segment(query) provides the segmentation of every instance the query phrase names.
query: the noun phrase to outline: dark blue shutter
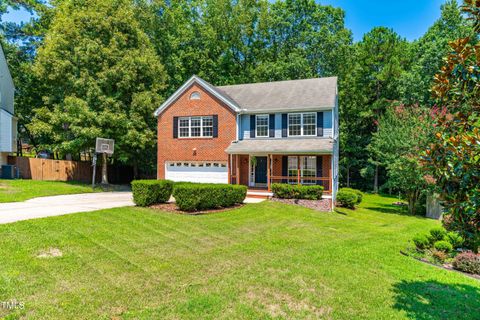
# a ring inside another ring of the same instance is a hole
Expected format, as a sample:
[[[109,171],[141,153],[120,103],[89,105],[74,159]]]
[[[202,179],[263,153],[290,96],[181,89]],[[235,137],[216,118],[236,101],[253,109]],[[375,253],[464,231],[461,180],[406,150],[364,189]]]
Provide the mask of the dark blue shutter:
[[[269,137],[273,138],[274,136],[275,138],[275,114],[270,114],[269,117]]]
[[[282,156],[282,176],[288,176],[288,156]],[[283,184],[289,182],[285,179],[282,179]]]
[[[288,128],[288,114],[282,114],[282,137],[286,137],[288,136],[287,132]]]
[[[321,156],[317,156],[316,159],[316,174],[317,178],[321,178],[323,175],[323,157]],[[323,181],[317,180],[316,184],[319,185],[323,185]]]
[[[254,115],[250,115],[250,138],[255,138],[256,121],[256,116]]]
[[[317,136],[322,136],[324,135],[323,130],[323,118],[324,113],[322,112],[317,112]]]
[[[173,117],[173,138],[178,138],[178,117]]]
[[[218,115],[213,115],[213,138],[217,138],[218,136]]]

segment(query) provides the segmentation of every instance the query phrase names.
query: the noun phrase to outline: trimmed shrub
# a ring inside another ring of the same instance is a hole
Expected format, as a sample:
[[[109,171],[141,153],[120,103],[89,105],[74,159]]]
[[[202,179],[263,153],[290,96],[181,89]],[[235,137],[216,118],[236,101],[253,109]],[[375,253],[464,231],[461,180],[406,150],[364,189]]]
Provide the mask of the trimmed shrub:
[[[446,240],[456,249],[462,247],[464,240],[462,236],[455,232],[448,232],[446,236]]]
[[[351,188],[342,188],[339,190],[343,190],[352,192],[356,194],[357,196],[357,204],[359,204],[361,203],[363,199],[363,195],[365,195],[360,190]]]
[[[466,251],[461,253],[456,256],[452,264],[455,269],[465,272],[475,274],[480,274],[480,254],[476,254],[470,251]]]
[[[422,250],[426,249],[430,247],[430,243],[428,238],[426,235],[422,234],[416,234],[418,235],[414,236],[412,240],[417,248],[417,249]]]
[[[434,248],[439,251],[445,252],[447,253],[452,251],[453,250],[453,246],[447,241],[443,240],[441,240],[434,243]]]
[[[357,194],[351,191],[340,189],[337,194],[336,200],[338,205],[342,207],[351,208],[349,209],[354,209],[356,204],[358,200],[358,198]]]
[[[324,187],[316,185],[308,186],[302,185],[280,184],[272,184],[271,188],[273,193],[274,193],[275,197],[279,198],[288,199],[296,199],[319,200],[322,198]]]
[[[226,184],[214,184],[192,183],[179,183],[174,185],[173,196],[179,209],[185,211],[195,211],[230,207],[243,202],[246,196],[247,190],[246,186]]]
[[[173,182],[169,180],[135,180],[131,182],[132,186],[133,200],[137,206],[141,206],[143,207],[153,205],[153,204],[164,203],[168,201],[172,193],[173,187]]]
[[[432,249],[432,256],[436,261],[440,263],[444,263],[447,258],[448,258],[448,254],[447,253],[443,251],[439,251],[434,249],[433,251]]]
[[[297,186],[298,190],[298,199],[317,200],[321,200],[322,198],[324,188],[323,186],[315,185],[308,186],[304,185],[300,185],[302,186]]]
[[[447,234],[446,230],[442,227],[435,227],[430,230],[430,240],[432,244],[438,241],[445,240]]]

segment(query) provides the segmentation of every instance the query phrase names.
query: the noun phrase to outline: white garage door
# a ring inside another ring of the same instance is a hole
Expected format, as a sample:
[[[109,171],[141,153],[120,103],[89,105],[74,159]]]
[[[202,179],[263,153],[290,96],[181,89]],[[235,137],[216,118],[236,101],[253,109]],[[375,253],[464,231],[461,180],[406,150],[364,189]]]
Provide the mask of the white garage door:
[[[228,174],[226,162],[166,162],[166,179],[174,181],[200,182],[205,183],[228,183]]]

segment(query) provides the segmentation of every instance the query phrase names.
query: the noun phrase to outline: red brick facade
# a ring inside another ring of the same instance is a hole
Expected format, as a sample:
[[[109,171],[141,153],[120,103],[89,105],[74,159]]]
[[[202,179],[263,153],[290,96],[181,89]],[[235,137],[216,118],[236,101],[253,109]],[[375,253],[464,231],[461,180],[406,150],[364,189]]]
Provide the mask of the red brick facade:
[[[228,157],[224,150],[236,139],[236,115],[234,111],[198,85],[194,84],[189,88],[179,97],[165,110],[158,116],[158,171],[157,175],[159,179],[165,179],[165,161],[221,161],[226,162]],[[173,138],[173,118],[185,116],[208,116],[211,115],[218,115],[218,138]],[[200,93],[200,100],[190,100],[190,94],[196,91]]]

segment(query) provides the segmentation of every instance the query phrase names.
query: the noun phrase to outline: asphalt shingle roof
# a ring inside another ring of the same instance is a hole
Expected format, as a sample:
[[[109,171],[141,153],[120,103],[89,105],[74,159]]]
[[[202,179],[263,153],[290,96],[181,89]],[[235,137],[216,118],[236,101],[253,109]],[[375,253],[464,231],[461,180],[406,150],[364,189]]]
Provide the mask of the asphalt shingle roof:
[[[242,111],[251,112],[294,110],[316,110],[320,108],[331,108],[335,106],[337,94],[337,77],[329,77],[325,78],[319,78],[270,82],[245,84],[224,86],[216,86],[217,91],[229,99],[235,101]]]
[[[333,139],[327,138],[285,138],[283,139],[247,139],[239,141],[233,141],[225,151],[230,154],[247,154],[254,153],[289,154],[326,153],[333,153]]]

